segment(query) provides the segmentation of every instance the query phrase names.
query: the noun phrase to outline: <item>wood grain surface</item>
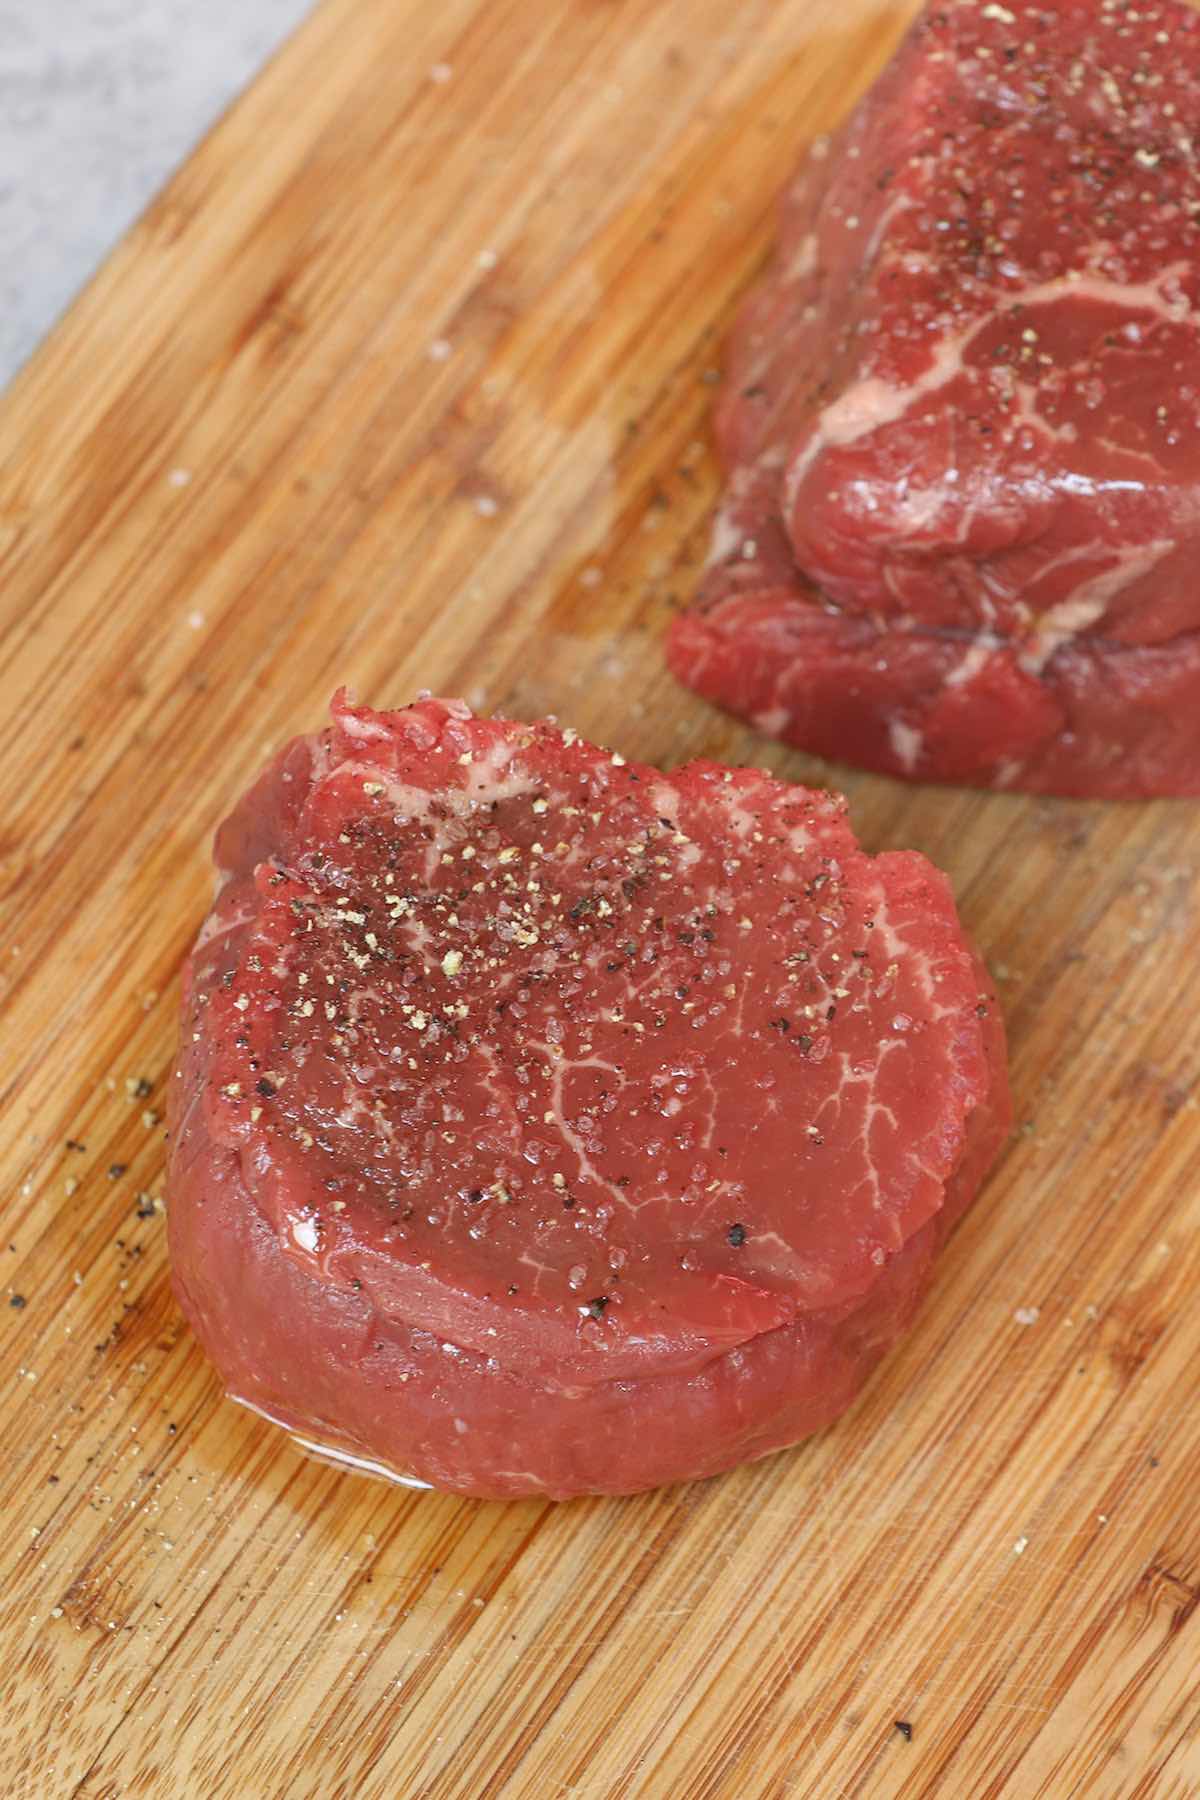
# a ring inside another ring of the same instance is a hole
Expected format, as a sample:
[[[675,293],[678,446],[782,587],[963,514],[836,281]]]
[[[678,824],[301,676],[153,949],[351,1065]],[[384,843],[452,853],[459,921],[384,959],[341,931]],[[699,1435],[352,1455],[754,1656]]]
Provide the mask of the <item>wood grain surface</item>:
[[[663,627],[694,586],[717,480],[706,429],[723,332],[769,245],[774,197],[806,144],[836,119],[893,44],[904,13],[838,0],[328,0],[147,214],[0,407],[0,566],[6,750],[0,769],[4,1146],[0,1790],[5,1799],[311,1796],[316,1800],[835,1800],[835,1796],[1180,1797],[1200,1795],[1200,1111],[1200,815],[1190,803],[1107,806],[916,790],[822,766],[758,740],[673,686],[660,659]],[[550,710],[629,754],[670,764],[702,752],[846,786],[868,847],[917,845],[948,869],[1006,998],[1020,1126],[1002,1166],[953,1242],[921,1324],[842,1423],[805,1447],[712,1482],[626,1501],[493,1505],[402,1491],[328,1471],[222,1396],[172,1304],[164,1248],[162,1103],[173,1051],[178,965],[207,904],[211,829],[271,745],[317,723],[341,680],[378,705],[429,687],[522,715]]]

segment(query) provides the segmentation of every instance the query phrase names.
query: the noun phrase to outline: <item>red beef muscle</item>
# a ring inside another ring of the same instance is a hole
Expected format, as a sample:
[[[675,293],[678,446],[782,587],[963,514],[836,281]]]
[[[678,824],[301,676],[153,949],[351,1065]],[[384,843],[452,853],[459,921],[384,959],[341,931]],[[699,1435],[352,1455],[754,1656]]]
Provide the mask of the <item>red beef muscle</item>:
[[[317,1444],[417,1480],[473,1494],[620,1492],[709,1473],[795,1441],[841,1412],[912,1314],[947,1226],[974,1195],[1008,1125],[1002,1029],[985,974],[960,928],[945,880],[916,854],[862,855],[836,798],[700,762],[667,777],[555,729],[475,719],[461,703],[430,701],[384,715],[336,702],[332,729],[288,746],[221,829],[216,846],[224,884],[187,971],[182,1054],[174,1088],[169,1223],[175,1282],[186,1313],[233,1394]]]
[[[785,203],[776,268],[748,305],[735,333],[716,425],[729,483],[716,528],[712,566],[697,607],[675,629],[669,659],[685,682],[792,742],[904,776],[1097,795],[1200,792],[1200,590],[1192,574],[1200,548],[1200,176],[1191,140],[1200,124],[1200,17],[1172,0],[1135,9],[1088,0],[951,1],[926,12],[889,68],[830,145],[801,171]],[[828,717],[849,663],[857,664],[856,697],[840,727]],[[738,656],[748,608],[761,628]]]

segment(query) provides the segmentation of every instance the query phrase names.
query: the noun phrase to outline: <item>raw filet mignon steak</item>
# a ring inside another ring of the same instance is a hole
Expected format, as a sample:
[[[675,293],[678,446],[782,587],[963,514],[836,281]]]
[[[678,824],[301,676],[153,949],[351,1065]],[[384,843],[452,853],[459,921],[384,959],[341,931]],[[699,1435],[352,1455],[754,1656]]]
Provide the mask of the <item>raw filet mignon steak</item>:
[[[1168,1],[1134,7],[1093,0],[946,0],[924,13],[893,62],[831,143],[817,144],[786,198],[776,265],[736,326],[716,427],[728,479],[703,592],[672,633],[669,661],[686,683],[772,734],[822,754],[911,778],[1110,797],[1200,793],[1200,15]]]
[[[423,1483],[482,1496],[628,1491],[710,1473],[792,1443],[837,1416],[911,1317],[947,1229],[974,1195],[1009,1123],[1002,1027],[988,979],[959,924],[946,880],[916,853],[862,854],[838,798],[702,762],[668,776],[582,742],[569,730],[475,718],[462,703],[431,700],[379,714],[337,699],[331,729],[288,745],[222,826],[215,849],[223,884],[187,969],[181,1059],[174,1083],[168,1213],[175,1282],[186,1315],[234,1395],[328,1452]]]

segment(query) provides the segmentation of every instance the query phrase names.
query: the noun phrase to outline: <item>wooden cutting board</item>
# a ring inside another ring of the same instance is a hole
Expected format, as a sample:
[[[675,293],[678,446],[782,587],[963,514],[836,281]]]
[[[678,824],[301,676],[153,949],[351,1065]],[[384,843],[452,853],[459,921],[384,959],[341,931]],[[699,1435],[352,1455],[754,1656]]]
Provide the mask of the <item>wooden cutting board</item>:
[[[664,626],[694,587],[717,481],[706,429],[723,332],[770,242],[773,199],[808,142],[833,122],[894,44],[904,13],[849,0],[329,0],[154,204],[0,409],[0,556],[7,747],[0,770],[3,919],[3,1667],[0,1790],[6,1800],[133,1796],[419,1800],[793,1800],[856,1796],[1200,1796],[1200,1110],[1200,807],[1110,806],[916,790],[816,764],[744,732],[672,684],[660,659]],[[1005,1161],[955,1240],[919,1327],[842,1423],[805,1447],[709,1483],[618,1502],[475,1504],[336,1475],[222,1397],[171,1302],[164,1245],[162,1124],[181,959],[207,904],[211,829],[271,745],[316,724],[340,681],[381,705],[429,687],[522,715],[550,710],[630,755],[670,764],[701,752],[846,786],[868,847],[918,846],[947,868],[1006,997],[1019,1123]]]

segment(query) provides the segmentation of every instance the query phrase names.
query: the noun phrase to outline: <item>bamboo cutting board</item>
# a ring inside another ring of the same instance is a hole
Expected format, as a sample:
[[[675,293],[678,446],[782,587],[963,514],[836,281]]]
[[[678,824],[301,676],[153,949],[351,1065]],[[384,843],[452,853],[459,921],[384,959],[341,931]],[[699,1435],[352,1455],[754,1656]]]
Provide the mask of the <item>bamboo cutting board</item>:
[[[716,482],[706,426],[723,331],[769,244],[774,195],[812,137],[832,123],[892,46],[904,16],[845,0],[329,0],[150,210],[0,408],[0,652],[9,724],[0,781],[3,906],[3,1594],[0,1792],[6,1799],[311,1796],[316,1800],[834,1800],[834,1796],[1200,1796],[1200,1297],[1200,806],[1108,806],[917,790],[824,767],[753,738],[672,685],[660,660],[665,623],[694,586]],[[162,1129],[181,958],[207,903],[211,829],[271,745],[317,723],[341,680],[381,705],[429,687],[522,715],[550,710],[629,755],[672,764],[700,752],[845,785],[868,847],[918,846],[947,868],[1005,995],[1020,1125],[1003,1164],[953,1243],[919,1326],[843,1422],[803,1448],[711,1482],[626,1501],[490,1506],[338,1476],[220,1397],[169,1296],[161,1207]]]

